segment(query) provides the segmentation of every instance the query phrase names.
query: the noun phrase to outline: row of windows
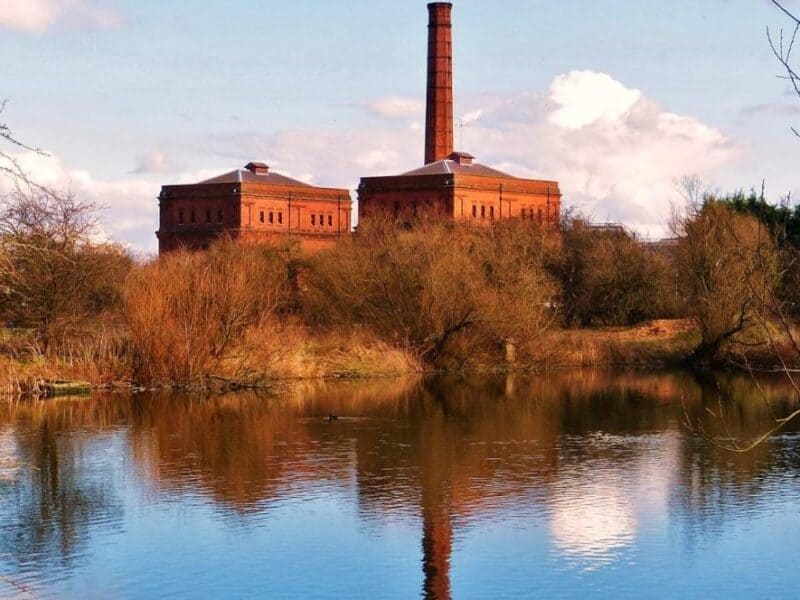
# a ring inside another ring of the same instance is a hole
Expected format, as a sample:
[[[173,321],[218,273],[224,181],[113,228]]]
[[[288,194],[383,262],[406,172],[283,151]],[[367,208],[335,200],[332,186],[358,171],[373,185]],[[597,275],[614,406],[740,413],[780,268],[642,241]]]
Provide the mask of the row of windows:
[[[482,205],[480,208],[480,219],[486,219],[487,215],[487,207]],[[494,221],[495,215],[495,206],[489,206],[488,214],[490,219]],[[478,218],[478,206],[473,204],[472,209],[472,218]]]
[[[282,211],[271,211],[267,212],[263,210],[259,212],[259,222],[262,224],[268,223],[271,225],[277,224],[282,225],[284,221],[284,215]],[[333,216],[321,214],[310,214],[310,222],[312,227],[325,227],[327,219],[327,226],[333,228]],[[195,209],[189,210],[189,223],[193,224],[198,223],[198,215]],[[178,223],[183,226],[186,222],[186,215],[184,209],[179,209],[178,214]],[[205,214],[205,223],[209,224],[212,223],[212,209],[206,209]],[[219,208],[216,214],[217,223],[223,223],[224,219],[223,209]]]
[[[317,227],[317,222],[319,227],[325,227],[325,215],[321,214],[318,215],[318,222],[317,220],[317,214],[310,214],[310,222],[312,227]],[[328,227],[333,227],[333,215],[327,215],[327,223]]]
[[[197,211],[191,208],[189,216],[189,222],[194,224],[198,222],[197,215]],[[178,223],[181,225],[185,224],[186,220],[184,209],[179,209],[178,214]],[[223,209],[217,209],[216,217],[217,223],[223,223],[224,217]],[[205,222],[209,224],[212,223],[212,209],[206,209],[205,214]]]
[[[542,222],[544,214],[541,208],[537,213],[531,208],[522,208],[520,211],[520,217],[524,220],[533,220],[538,218],[538,222]],[[487,206],[480,206],[480,218],[483,219],[489,218],[491,220],[495,220],[495,206],[489,206],[487,211]],[[478,219],[478,205],[472,205],[472,219]]]
[[[269,224],[275,224],[276,218],[276,213],[271,211],[268,214],[268,220]],[[283,214],[280,210],[277,213],[277,224],[283,224]],[[259,222],[264,225],[265,222],[265,211],[260,211],[259,216]]]
[[[533,208],[529,209],[521,208],[520,215],[523,220],[531,220],[538,219],[539,223],[543,221],[543,213],[542,209],[538,209],[538,213],[535,213]]]

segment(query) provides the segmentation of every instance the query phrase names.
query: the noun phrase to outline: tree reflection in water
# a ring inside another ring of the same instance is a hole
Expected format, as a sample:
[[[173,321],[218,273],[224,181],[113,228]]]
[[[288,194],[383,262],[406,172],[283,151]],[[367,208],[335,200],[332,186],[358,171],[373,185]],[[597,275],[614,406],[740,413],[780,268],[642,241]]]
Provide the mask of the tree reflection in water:
[[[772,470],[798,472],[797,453],[782,452],[779,442],[750,455],[726,457],[682,431],[682,397],[692,417],[701,416],[724,395],[732,434],[757,430],[770,416],[748,379],[727,376],[712,382],[696,380],[686,374],[632,374],[584,372],[538,377],[445,378],[315,386],[295,389],[278,399],[241,394],[209,399],[162,395],[14,405],[0,409],[0,431],[11,432],[19,459],[37,467],[2,495],[0,552],[14,556],[20,570],[70,567],[81,556],[93,527],[113,527],[121,512],[112,482],[86,466],[110,439],[124,444],[138,475],[154,493],[175,496],[203,494],[227,515],[268,515],[273,503],[313,489],[355,490],[359,513],[365,521],[387,521],[398,516],[421,519],[423,596],[448,599],[452,594],[452,565],[460,532],[512,512],[544,520],[550,526],[552,555],[589,570],[610,562],[635,540],[641,524],[660,518],[688,519],[688,533],[712,526],[721,519],[719,497],[728,493],[740,503],[755,501]],[[779,379],[763,384],[775,402],[788,402],[789,395]],[[333,423],[324,418],[331,412],[342,417]]]

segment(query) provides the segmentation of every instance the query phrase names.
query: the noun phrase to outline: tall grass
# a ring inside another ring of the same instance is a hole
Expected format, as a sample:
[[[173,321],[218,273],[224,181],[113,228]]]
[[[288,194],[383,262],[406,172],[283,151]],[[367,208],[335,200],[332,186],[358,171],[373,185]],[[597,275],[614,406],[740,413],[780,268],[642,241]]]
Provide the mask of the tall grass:
[[[123,294],[126,319],[134,352],[133,368],[136,379],[147,383],[207,386],[213,379],[247,381],[254,381],[264,374],[257,364],[264,359],[265,345],[257,342],[272,338],[291,301],[292,284],[287,257],[274,248],[221,241],[207,253],[177,252],[133,272],[127,280]]]

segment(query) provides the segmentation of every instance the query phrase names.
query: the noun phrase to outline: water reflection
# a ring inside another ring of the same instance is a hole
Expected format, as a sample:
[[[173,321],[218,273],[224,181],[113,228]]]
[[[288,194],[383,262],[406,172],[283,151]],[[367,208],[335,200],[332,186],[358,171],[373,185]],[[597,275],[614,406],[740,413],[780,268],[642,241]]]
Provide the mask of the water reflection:
[[[685,374],[617,374],[586,372],[544,377],[445,378],[333,385],[293,390],[273,399],[244,394],[209,399],[164,395],[14,404],[0,408],[1,453],[29,466],[16,473],[16,482],[0,488],[0,573],[59,592],[58,581],[75,575],[93,557],[93,539],[112,530],[124,538],[124,510],[152,510],[167,503],[183,504],[188,511],[211,505],[223,519],[245,519],[251,529],[269,525],[285,504],[298,500],[350,499],[362,523],[418,523],[423,597],[450,598],[459,584],[457,564],[482,550],[464,549],[459,542],[489,524],[519,527],[542,524],[549,533],[543,539],[553,563],[591,574],[637,550],[643,537],[677,527],[690,547],[696,539],[722,529],[727,519],[755,513],[788,489],[779,483],[798,474],[797,438],[791,433],[752,455],[729,456],[693,439],[682,431],[683,401],[693,418],[708,416],[706,408],[724,406],[732,435],[755,431],[766,424],[770,412],[748,379],[728,376],[701,382]],[[777,378],[762,383],[770,400],[786,409],[791,401],[787,387]],[[709,422],[710,428],[725,436],[718,423]],[[293,550],[301,557],[307,549],[299,546]],[[329,423],[329,412],[341,418]]]

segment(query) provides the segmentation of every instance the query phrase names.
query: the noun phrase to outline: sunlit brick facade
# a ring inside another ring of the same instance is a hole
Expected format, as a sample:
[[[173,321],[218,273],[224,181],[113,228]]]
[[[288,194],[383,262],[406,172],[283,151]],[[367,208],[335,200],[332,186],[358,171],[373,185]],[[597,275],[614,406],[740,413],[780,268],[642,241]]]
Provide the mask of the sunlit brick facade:
[[[312,251],[327,247],[351,231],[351,198],[348,190],[314,187],[270,171],[266,164],[250,163],[246,167],[197,184],[164,186],[159,197],[160,208],[159,251],[163,253],[182,248],[193,250],[206,249],[216,239],[224,235],[244,240],[268,243],[276,243],[289,239],[296,240],[304,250]]]

